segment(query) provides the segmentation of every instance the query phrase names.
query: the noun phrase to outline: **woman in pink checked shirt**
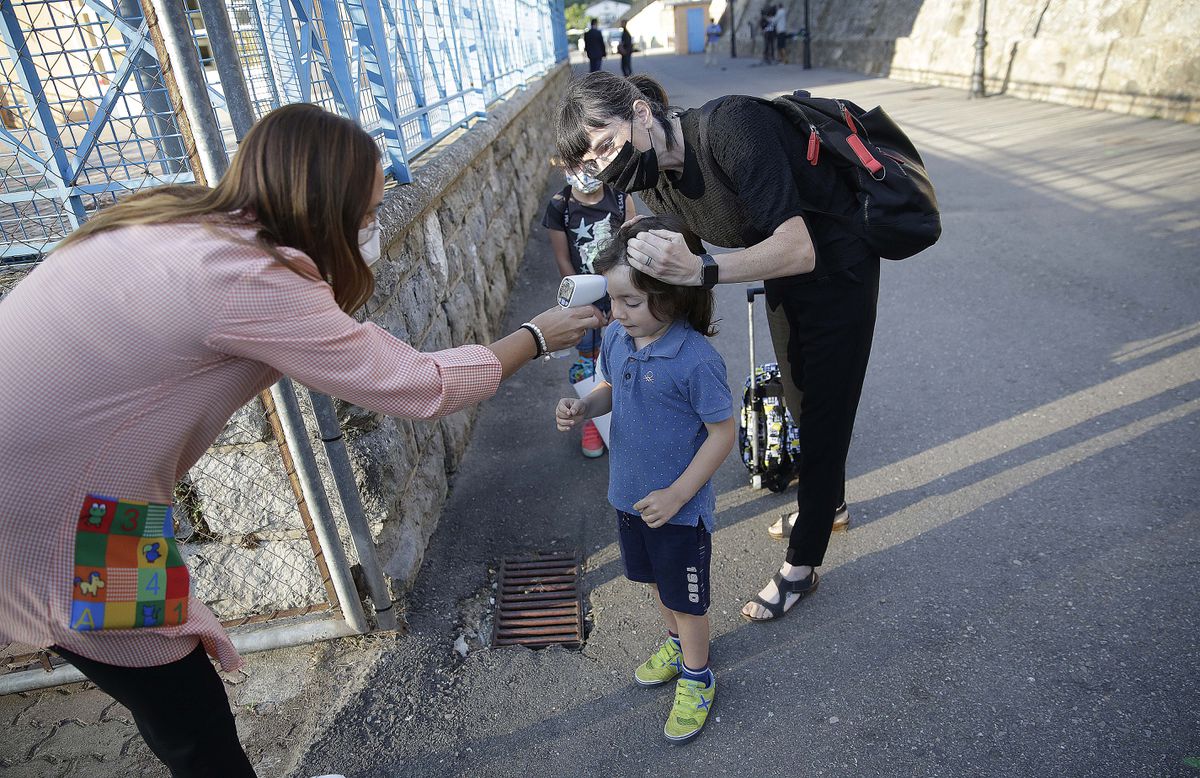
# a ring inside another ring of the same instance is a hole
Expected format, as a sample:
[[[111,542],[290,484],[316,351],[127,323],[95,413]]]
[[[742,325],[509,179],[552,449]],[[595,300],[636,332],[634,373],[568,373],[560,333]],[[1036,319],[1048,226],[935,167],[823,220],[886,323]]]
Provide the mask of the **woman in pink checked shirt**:
[[[590,309],[552,309],[491,346],[470,345],[422,354],[376,326],[351,317],[373,293],[372,263],[380,254],[375,214],[383,194],[383,176],[373,140],[354,123],[310,105],[291,105],[267,115],[247,134],[230,169],[215,188],[167,187],[132,196],[97,215],[69,237],[0,304],[0,396],[14,400],[0,406],[0,641],[52,648],[132,711],[145,740],[175,776],[254,775],[239,744],[224,688],[206,653],[232,671],[242,661],[212,613],[189,592],[187,573],[175,544],[169,506],[176,481],[200,458],[235,410],[283,375],[378,413],[425,418],[446,415],[493,395],[501,381],[536,355],[573,345],[597,322]]]

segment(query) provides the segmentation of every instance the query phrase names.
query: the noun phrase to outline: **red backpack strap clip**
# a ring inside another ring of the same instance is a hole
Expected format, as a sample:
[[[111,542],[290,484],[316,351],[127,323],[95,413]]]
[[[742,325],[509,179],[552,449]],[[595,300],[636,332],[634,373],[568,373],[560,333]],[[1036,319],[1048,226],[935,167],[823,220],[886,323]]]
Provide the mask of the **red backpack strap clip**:
[[[873,176],[877,176],[884,168],[883,164],[878,161],[865,146],[860,137],[857,124],[846,107],[839,100],[838,105],[843,115],[845,121],[852,134],[846,138],[847,143],[857,156],[859,161]]]

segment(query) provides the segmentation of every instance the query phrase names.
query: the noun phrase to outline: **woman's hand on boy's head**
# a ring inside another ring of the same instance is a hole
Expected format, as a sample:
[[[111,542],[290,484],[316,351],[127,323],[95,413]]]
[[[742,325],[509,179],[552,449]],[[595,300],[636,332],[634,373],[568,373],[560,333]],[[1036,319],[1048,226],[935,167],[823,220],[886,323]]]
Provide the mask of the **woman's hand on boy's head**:
[[[627,242],[627,257],[632,267],[667,283],[679,286],[699,286],[702,282],[702,262],[688,247],[682,234],[666,230],[651,230],[639,233]]]
[[[555,408],[555,418],[558,431],[564,432],[573,429],[577,424],[585,419],[586,405],[585,400],[578,398],[562,398]]]

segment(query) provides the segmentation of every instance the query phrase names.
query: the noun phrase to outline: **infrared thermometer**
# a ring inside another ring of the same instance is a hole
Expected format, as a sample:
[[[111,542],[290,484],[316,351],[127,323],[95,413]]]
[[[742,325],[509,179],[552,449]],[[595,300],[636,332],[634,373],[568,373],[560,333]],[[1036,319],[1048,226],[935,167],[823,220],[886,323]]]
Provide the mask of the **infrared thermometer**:
[[[558,304],[564,308],[576,308],[592,304],[604,297],[607,292],[606,278],[599,275],[571,275],[563,278],[558,291]],[[594,375],[574,384],[573,387],[580,398],[586,397],[599,383],[599,378]],[[598,430],[605,445],[609,445],[609,433],[611,413],[592,419]],[[571,348],[558,352],[553,355],[559,357],[570,354]]]
[[[607,289],[606,279],[602,276],[598,275],[581,274],[564,277],[560,284],[557,297],[557,304],[563,308],[576,308],[591,305],[605,296]],[[551,353],[551,357],[558,358],[565,357],[571,353],[572,349],[565,349]]]
[[[607,290],[606,280],[603,275],[569,275],[562,279],[558,292],[558,304],[564,308],[576,308],[592,304],[604,297]]]

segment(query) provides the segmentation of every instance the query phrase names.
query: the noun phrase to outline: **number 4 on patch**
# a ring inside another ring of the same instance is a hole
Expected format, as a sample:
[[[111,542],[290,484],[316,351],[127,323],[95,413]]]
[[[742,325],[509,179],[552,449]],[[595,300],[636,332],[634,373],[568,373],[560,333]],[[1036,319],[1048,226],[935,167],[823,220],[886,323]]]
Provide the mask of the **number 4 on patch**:
[[[147,582],[145,587],[145,591],[156,595],[160,592],[159,573],[156,572]]]

